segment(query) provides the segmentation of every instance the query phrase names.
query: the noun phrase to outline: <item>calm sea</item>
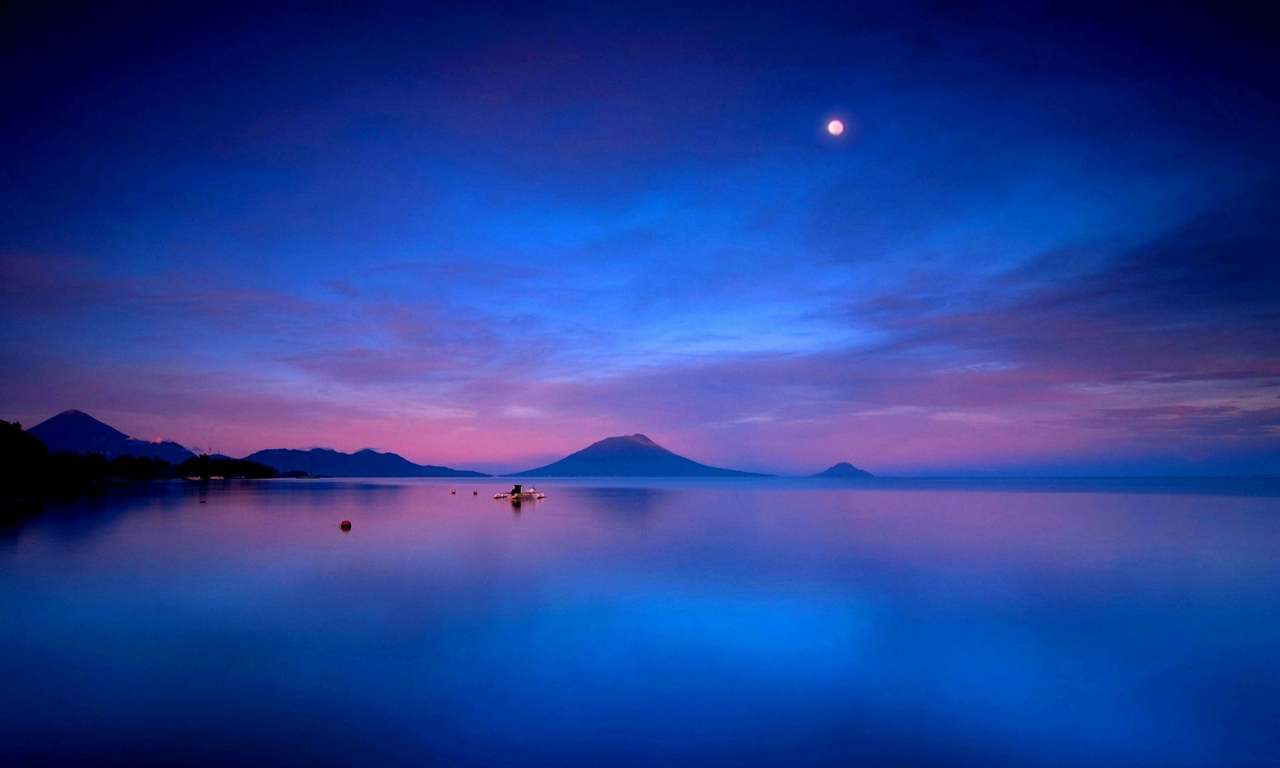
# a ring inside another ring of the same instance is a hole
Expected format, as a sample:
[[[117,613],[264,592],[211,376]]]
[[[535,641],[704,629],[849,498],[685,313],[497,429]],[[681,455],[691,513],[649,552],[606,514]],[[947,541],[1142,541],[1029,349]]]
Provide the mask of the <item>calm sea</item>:
[[[490,498],[506,481],[321,481],[172,484],[123,488],[0,529],[0,763],[15,765],[284,765],[811,766],[1247,766],[1280,764],[1280,485],[1275,481],[546,481],[546,500],[515,506]]]

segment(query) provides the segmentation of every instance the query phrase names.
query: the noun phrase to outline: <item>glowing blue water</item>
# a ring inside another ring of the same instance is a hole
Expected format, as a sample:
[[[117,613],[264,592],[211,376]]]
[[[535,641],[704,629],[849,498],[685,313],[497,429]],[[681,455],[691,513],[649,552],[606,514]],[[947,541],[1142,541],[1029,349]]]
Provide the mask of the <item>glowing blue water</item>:
[[[1280,490],[1274,481],[939,482],[697,481],[537,482],[549,498],[517,509],[490,498],[500,481],[290,481],[117,489],[102,499],[57,508],[0,532],[0,764],[576,765],[1265,765],[1280,752]]]

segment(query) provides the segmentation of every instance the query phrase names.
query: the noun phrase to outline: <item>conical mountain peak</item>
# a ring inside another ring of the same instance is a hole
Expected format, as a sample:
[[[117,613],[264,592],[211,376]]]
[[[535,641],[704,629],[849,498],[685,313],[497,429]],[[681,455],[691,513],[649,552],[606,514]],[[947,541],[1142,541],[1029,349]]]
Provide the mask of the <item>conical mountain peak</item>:
[[[645,435],[638,433],[632,435],[616,436],[601,440],[553,464],[519,473],[513,476],[570,477],[695,477],[760,476],[756,474],[704,465],[674,453],[653,441]]]
[[[856,467],[848,462],[840,462],[821,472],[814,475],[812,477],[825,478],[863,478],[872,477],[871,473],[865,471]]]
[[[176,464],[194,455],[177,443],[166,441],[150,441],[135,439],[81,411],[72,409],[62,412],[26,430],[32,435],[40,439],[51,452],[65,452],[81,454],[101,454],[109,458],[120,456],[136,456],[154,458]]]
[[[72,409],[58,414],[32,427],[27,431],[42,440],[52,450],[70,450],[74,452],[101,452],[99,451],[79,451],[63,447],[55,447],[54,443],[82,441],[94,443],[128,440],[129,436],[81,411]]]

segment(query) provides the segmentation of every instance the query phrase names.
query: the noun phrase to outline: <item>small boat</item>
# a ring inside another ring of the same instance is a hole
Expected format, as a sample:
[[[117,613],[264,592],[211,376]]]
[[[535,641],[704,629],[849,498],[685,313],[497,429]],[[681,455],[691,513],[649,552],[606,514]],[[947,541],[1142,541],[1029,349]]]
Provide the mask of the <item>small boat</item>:
[[[510,492],[495,494],[494,499],[502,499],[514,501],[545,499],[546,495],[538,491],[532,486],[525,490],[522,485],[516,484]]]

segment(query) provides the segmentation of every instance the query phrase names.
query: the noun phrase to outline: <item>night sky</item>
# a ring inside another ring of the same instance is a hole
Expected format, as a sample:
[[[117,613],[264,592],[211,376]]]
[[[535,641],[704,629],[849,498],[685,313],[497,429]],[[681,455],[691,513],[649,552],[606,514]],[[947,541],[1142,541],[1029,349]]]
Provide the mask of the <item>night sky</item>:
[[[1224,6],[905,3],[832,5],[561,5],[283,6],[9,6],[0,27],[0,417],[30,425],[73,407],[130,433],[239,456],[268,446],[391,450],[418,461],[499,472],[537,466],[609,435],[639,432],[701,462],[767,472],[811,473],[843,459],[882,474],[1239,474],[1280,471],[1280,37],[1275,19]],[[849,126],[838,139],[823,130],[833,117]]]

